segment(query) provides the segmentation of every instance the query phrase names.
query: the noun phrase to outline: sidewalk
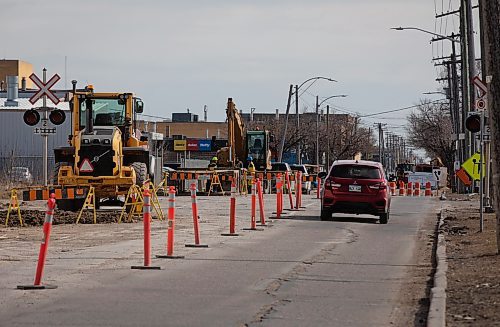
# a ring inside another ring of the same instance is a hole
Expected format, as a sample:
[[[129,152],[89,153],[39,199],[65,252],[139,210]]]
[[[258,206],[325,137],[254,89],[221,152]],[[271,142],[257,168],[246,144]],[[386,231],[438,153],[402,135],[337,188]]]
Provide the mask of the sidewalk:
[[[495,214],[484,214],[484,231],[479,233],[479,200],[477,195],[472,196],[466,195],[449,195],[448,200],[442,202],[445,216],[445,222],[443,227],[446,243],[446,249],[448,265],[447,278],[446,322],[448,326],[500,326],[500,255],[497,255],[496,234],[496,219]]]

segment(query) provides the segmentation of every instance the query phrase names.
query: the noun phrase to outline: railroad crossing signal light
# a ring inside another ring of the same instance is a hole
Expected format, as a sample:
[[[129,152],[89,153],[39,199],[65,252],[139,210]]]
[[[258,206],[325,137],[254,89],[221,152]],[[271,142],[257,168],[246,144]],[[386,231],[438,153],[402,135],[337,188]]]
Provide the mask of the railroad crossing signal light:
[[[66,117],[64,112],[63,111],[59,109],[54,109],[56,110],[52,110],[49,115],[49,119],[53,125],[60,125],[64,122]]]
[[[468,116],[465,123],[465,126],[470,132],[475,133],[479,132],[481,127],[481,115],[475,113]]]
[[[40,120],[40,115],[37,110],[31,109],[25,112],[23,116],[24,123],[30,126],[33,126],[38,124]]]

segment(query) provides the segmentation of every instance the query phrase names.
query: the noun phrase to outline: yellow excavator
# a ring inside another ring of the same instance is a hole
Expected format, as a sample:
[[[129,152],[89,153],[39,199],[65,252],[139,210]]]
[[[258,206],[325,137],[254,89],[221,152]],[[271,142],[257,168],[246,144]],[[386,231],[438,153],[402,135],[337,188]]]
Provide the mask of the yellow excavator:
[[[221,148],[217,153],[218,163],[216,164],[220,167],[228,167],[235,168],[238,161],[245,162],[248,157],[252,157],[256,170],[263,171],[267,169],[271,169],[271,152],[269,149],[270,138],[271,138],[269,131],[254,130],[250,131],[246,131],[243,121],[232,98],[228,98],[226,113],[228,125],[228,147]]]
[[[77,92],[75,83],[70,101],[72,134],[68,137],[69,146],[54,149],[55,162],[54,179],[54,185],[66,185],[93,186],[95,191],[96,205],[104,198],[115,200],[120,195],[126,194],[131,186],[135,184],[141,186],[143,182],[149,178],[149,153],[147,139],[136,134],[136,113],[143,113],[143,102],[131,93],[96,93],[91,85]],[[81,208],[84,200],[78,199],[63,199],[58,201],[58,207],[63,210],[75,211]]]

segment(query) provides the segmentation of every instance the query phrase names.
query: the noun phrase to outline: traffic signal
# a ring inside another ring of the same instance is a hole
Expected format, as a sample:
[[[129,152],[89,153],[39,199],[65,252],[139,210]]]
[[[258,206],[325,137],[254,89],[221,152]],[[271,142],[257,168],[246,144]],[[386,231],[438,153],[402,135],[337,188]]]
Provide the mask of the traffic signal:
[[[24,123],[30,126],[33,126],[38,124],[40,120],[40,115],[37,110],[31,109],[25,112],[23,116]]]
[[[62,124],[65,120],[66,117],[64,112],[63,111],[59,109],[54,109],[56,110],[52,110],[49,115],[49,119],[53,125],[58,125]]]
[[[479,132],[481,128],[481,115],[476,113],[473,113],[468,116],[465,123],[465,126],[470,132],[475,133]]]

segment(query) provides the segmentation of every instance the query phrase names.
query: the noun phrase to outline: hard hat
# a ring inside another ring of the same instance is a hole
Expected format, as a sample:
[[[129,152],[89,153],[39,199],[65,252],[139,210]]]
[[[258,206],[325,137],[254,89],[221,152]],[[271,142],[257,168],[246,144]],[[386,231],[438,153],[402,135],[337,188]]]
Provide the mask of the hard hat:
[[[253,159],[250,155],[247,159],[247,161],[253,161]]]
[[[214,161],[218,161],[218,159],[215,155],[214,158],[213,156],[211,160]]]

